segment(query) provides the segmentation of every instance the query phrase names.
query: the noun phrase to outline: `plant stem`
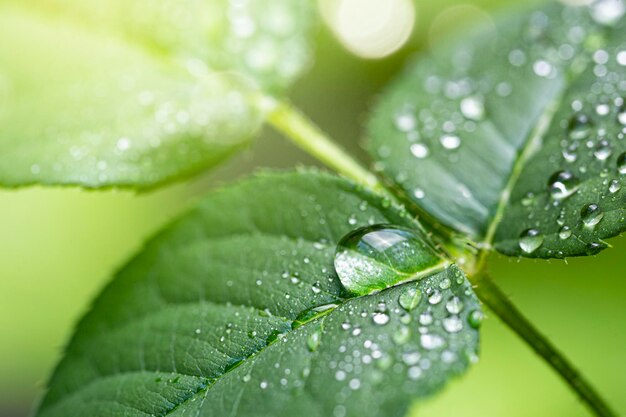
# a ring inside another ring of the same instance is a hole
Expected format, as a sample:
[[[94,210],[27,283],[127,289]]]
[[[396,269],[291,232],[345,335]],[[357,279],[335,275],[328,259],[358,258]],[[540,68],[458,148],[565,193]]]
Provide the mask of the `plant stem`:
[[[580,397],[591,410],[599,417],[615,417],[616,415],[585,379],[581,376],[561,353],[540,333],[532,325],[520,312],[500,289],[484,272],[486,260],[486,251],[481,251],[478,256],[478,262],[472,280],[476,287],[475,291],[480,300],[486,305],[510,328],[552,367]],[[336,144],[305,116],[287,103],[278,102],[270,98],[262,97],[257,104],[268,113],[269,122],[295,144],[334,170],[361,185],[383,195],[392,195],[378,178],[366,169]]]
[[[602,417],[615,417],[616,415],[594,389],[563,355],[528,321],[495,283],[484,272],[476,275],[472,281],[475,285],[475,291],[480,300],[492,310],[504,323],[520,337],[559,374],[595,415]]]
[[[361,185],[381,194],[387,194],[387,190],[375,175],[366,169],[326,135],[302,113],[288,104],[274,101],[271,106],[268,118],[269,123],[282,133],[295,144],[311,155],[334,170]]]

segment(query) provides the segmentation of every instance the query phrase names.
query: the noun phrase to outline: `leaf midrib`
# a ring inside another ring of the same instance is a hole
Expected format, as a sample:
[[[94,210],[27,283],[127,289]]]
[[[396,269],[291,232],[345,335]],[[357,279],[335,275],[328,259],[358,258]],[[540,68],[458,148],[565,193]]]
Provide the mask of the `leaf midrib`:
[[[493,250],[493,244],[496,233],[500,224],[503,219],[506,209],[510,202],[511,194],[518,182],[528,161],[540,150],[542,141],[552,125],[554,118],[558,112],[563,101],[569,90],[575,83],[585,72],[589,68],[590,59],[578,69],[575,69],[576,60],[572,60],[568,69],[566,70],[564,78],[564,85],[561,92],[548,104],[540,116],[535,127],[531,132],[528,139],[525,144],[515,161],[514,165],[506,185],[502,191],[496,209],[495,213],[488,226],[485,236],[478,245],[481,250],[477,264],[478,266],[477,270],[480,270],[484,264],[485,258],[489,251]],[[584,48],[581,53],[585,54],[589,52]],[[606,34],[603,40],[606,40]]]

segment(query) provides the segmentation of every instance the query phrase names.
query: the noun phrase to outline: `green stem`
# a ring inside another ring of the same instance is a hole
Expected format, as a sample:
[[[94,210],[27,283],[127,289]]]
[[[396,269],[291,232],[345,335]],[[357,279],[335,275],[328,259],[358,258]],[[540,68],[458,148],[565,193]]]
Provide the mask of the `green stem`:
[[[550,365],[580,397],[591,410],[599,417],[612,417],[616,416],[592,387],[551,343],[533,327],[492,280],[483,273],[486,259],[486,251],[480,251],[473,279],[477,296],[510,328]],[[361,185],[383,195],[391,195],[382,182],[374,175],[338,146],[307,118],[289,104],[275,101],[274,99],[263,97],[258,103],[268,114],[268,122],[295,144],[334,170]]]
[[[616,415],[599,395],[592,386],[556,348],[528,321],[495,283],[483,272],[474,277],[475,291],[480,300],[491,310],[511,329],[520,337],[560,375],[570,387],[590,409],[595,415],[603,417],[616,417]]]
[[[296,145],[329,167],[359,184],[381,194],[387,194],[387,190],[375,175],[366,169],[327,136],[303,114],[288,104],[281,102],[271,101],[268,120],[277,130],[281,132]]]

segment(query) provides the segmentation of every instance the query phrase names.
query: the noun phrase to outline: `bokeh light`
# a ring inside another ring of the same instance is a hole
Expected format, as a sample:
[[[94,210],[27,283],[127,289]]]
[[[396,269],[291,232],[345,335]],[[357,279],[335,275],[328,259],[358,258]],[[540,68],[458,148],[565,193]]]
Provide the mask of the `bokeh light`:
[[[416,12],[414,3],[410,0],[319,0],[320,8],[326,22],[342,44],[353,53],[363,58],[374,59],[385,57],[400,49],[408,40],[414,28],[416,19]]]

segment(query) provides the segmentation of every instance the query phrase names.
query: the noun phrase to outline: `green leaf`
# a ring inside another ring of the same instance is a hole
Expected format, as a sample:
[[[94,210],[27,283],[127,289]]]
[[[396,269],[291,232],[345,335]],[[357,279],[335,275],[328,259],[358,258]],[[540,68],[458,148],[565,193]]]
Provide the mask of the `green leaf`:
[[[194,210],[157,235],[144,250],[119,272],[81,323],[52,379],[38,417],[181,415],[214,416],[340,415],[349,416],[403,416],[411,399],[425,397],[439,390],[451,376],[464,372],[478,350],[479,304],[462,272],[453,265],[433,275],[358,298],[348,295],[332,268],[337,242],[352,229],[372,223],[394,223],[420,234],[419,227],[404,211],[342,179],[312,172],[265,174],[212,194]]]
[[[626,24],[620,2],[604,0],[587,7],[570,7],[554,4],[533,12],[518,13],[498,19],[495,26],[464,32],[462,38],[449,42],[411,66],[386,92],[370,123],[370,152],[376,157],[377,164],[414,202],[433,218],[469,236],[482,247],[494,247],[505,254],[538,257],[562,257],[595,253],[606,246],[601,240],[626,231],[624,180],[623,156],[626,149],[626,107]],[[597,204],[604,215],[595,228],[584,223],[581,213],[588,204]],[[562,170],[574,177],[568,186],[554,181]]]
[[[0,185],[19,186],[32,184],[79,185],[86,187],[126,186],[144,188],[187,176],[215,165],[246,145],[261,126],[263,115],[256,102],[258,94],[281,94],[309,63],[308,39],[315,19],[313,7],[307,3],[298,6],[287,0],[270,0],[243,2],[233,0],[144,2],[140,1],[30,0],[26,1],[5,1],[0,4],[0,25],[8,36],[0,37],[0,151],[3,156],[0,166]]]

